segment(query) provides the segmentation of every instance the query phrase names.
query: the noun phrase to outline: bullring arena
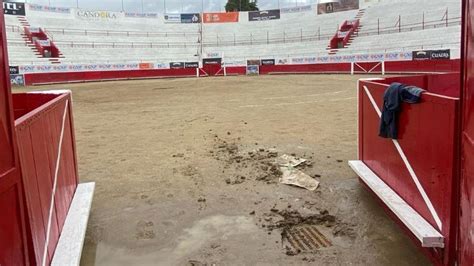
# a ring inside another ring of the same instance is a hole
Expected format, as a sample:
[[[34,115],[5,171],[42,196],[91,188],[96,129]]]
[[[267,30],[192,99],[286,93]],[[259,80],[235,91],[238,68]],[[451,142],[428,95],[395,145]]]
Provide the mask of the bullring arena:
[[[0,134],[0,147],[5,147],[0,163],[0,205],[8,217],[0,227],[0,265],[453,265],[473,265],[472,222],[470,198],[469,142],[464,143],[461,134],[468,136],[469,115],[468,60],[472,43],[460,37],[469,25],[471,1],[357,0],[325,1],[303,1],[258,11],[222,12],[207,10],[204,2],[188,12],[167,9],[150,12],[119,10],[102,10],[46,5],[39,3],[4,2],[4,47],[9,50],[2,69],[9,65],[12,95],[7,91],[0,110],[0,125],[6,130]],[[398,117],[399,138],[379,138],[379,124],[383,123],[384,95],[395,81],[425,89],[418,104],[403,103]]]
[[[69,85],[73,92],[79,164],[79,170],[83,181],[95,181],[97,186],[82,261],[84,265],[107,265],[152,264],[157,261],[163,261],[165,265],[185,265],[190,261],[231,265],[268,263],[273,264],[387,264],[395,260],[404,265],[429,264],[424,258],[416,253],[409,241],[383,213],[359,184],[354,173],[347,166],[347,161],[357,156],[357,118],[355,84],[358,77],[333,75],[329,76],[291,76],[231,77],[227,78],[156,80]],[[297,211],[304,215],[313,215],[327,210],[337,221],[322,222],[321,230],[334,245],[315,253],[295,257],[286,255],[279,230],[268,230],[280,217],[272,212],[274,208],[283,211]],[[267,155],[272,148],[280,154],[291,154],[311,160],[314,164],[303,171],[321,181],[319,190],[312,192],[277,184],[278,176],[255,180],[266,173],[260,168],[273,159]],[[237,151],[235,155],[227,150],[235,145]],[[258,152],[257,156],[251,158],[248,152]],[[239,163],[235,158],[239,153],[243,157]]]

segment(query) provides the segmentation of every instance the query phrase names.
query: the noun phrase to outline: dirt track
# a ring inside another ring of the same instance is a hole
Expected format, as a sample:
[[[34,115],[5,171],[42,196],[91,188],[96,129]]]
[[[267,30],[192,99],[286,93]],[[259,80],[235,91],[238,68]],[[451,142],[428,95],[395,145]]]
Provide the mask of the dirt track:
[[[346,163],[356,157],[357,126],[356,121],[356,77],[344,76],[301,75],[297,76],[276,76],[157,80],[95,83],[53,86],[47,88],[70,88],[73,92],[76,132],[81,182],[95,181],[97,185],[82,261],[83,265],[258,265],[419,265],[428,264],[412,243],[384,213],[362,186]],[[314,164],[303,167],[302,171],[322,182],[315,192],[278,183],[278,172],[271,169],[274,157],[289,153],[309,160]],[[331,244],[313,252],[294,252],[287,248],[286,234],[303,225],[314,225]]]

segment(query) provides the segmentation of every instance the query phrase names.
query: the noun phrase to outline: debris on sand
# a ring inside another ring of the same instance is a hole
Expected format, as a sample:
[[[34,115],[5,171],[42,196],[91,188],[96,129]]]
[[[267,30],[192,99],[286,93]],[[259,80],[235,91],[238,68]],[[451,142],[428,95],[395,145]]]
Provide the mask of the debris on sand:
[[[280,230],[281,234],[281,243],[283,244],[285,254],[289,256],[295,256],[303,252],[315,252],[321,248],[332,246],[332,243],[318,229],[319,226],[338,228],[343,225],[332,215],[326,210],[322,211],[317,214],[305,216],[295,210],[278,210],[272,208],[270,213],[265,214],[264,220],[270,223],[265,225],[265,228],[270,232],[274,230]]]
[[[279,180],[282,184],[292,185],[304,188],[313,191],[317,189],[319,185],[319,182],[303,172],[295,168],[295,167],[299,166],[303,164],[310,167],[311,163],[305,159],[284,154],[277,159],[277,163],[280,165],[280,169],[282,173],[282,175]]]
[[[271,209],[271,213],[278,214],[282,219],[278,220],[273,224],[267,226],[268,230],[280,229],[285,230],[290,229],[297,226],[308,225],[323,225],[327,227],[332,227],[336,225],[337,221],[335,215],[330,215],[328,211],[324,210],[316,214],[312,215],[304,216],[296,210],[281,210]]]
[[[218,136],[214,136],[216,150],[209,154],[216,159],[225,163],[224,167],[225,171],[222,173],[228,173],[232,170],[236,171],[230,174],[236,175],[233,177],[229,177],[225,178],[225,182],[230,185],[240,184],[249,179],[248,176],[255,177],[255,180],[265,182],[268,184],[277,183],[282,174],[278,166],[275,162],[275,158],[278,157],[278,151],[274,149],[259,148],[249,151],[245,151],[234,141],[228,141],[220,139]]]
[[[247,177],[239,175],[231,178],[227,178],[225,181],[226,183],[230,185],[234,185],[241,184],[245,182],[246,178]]]
[[[307,161],[306,159],[298,158],[294,156],[286,155],[288,154],[282,154],[277,160],[277,162],[280,166],[285,167],[296,167],[301,164]]]
[[[209,266],[207,265],[209,264],[205,263],[195,260],[189,260],[188,263],[189,266]]]
[[[216,135],[214,136],[215,146],[215,150],[209,153],[217,160],[225,163],[223,173],[235,176],[224,178],[227,185],[232,185],[240,184],[247,180],[249,176],[254,177],[256,181],[261,181],[270,184],[275,184],[279,182],[283,184],[298,186],[313,191],[318,188],[319,182],[295,167],[311,167],[312,163],[306,159],[297,157],[293,155],[282,154],[280,157],[278,151],[274,148],[268,149],[261,147],[248,151],[244,151],[236,142],[236,140],[223,140]]]
[[[317,189],[319,185],[319,182],[301,171],[297,169],[289,167],[281,167],[282,175],[280,179],[280,183],[290,185],[292,185],[304,188],[313,191]]]

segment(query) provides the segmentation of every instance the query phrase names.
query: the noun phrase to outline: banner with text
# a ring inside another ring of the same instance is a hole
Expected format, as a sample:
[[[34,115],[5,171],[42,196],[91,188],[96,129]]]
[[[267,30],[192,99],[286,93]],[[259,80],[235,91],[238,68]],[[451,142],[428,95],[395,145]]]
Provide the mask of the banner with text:
[[[199,62],[185,62],[185,68],[199,68]]]
[[[449,60],[451,57],[450,53],[450,49],[445,49],[443,50],[431,50],[413,51],[413,60]]]
[[[29,4],[29,10],[34,11],[51,12],[56,13],[60,13],[69,14],[71,13],[71,9],[70,8],[58,7],[53,7],[41,5],[33,4]]]
[[[165,23],[181,23],[181,14],[166,14],[165,13],[164,18]]]
[[[9,71],[11,75],[15,74],[19,74],[19,66],[9,66]]]
[[[84,20],[115,20],[120,19],[123,15],[124,14],[119,12],[101,11],[96,11],[80,10],[76,10],[75,16],[79,19]]]
[[[305,6],[293,7],[281,8],[281,13],[294,13],[303,12],[312,11],[312,7],[311,5],[307,5]]]
[[[9,15],[26,16],[25,5],[24,3],[12,2],[3,2],[4,15],[5,14]]]
[[[274,9],[276,10],[270,10],[256,11],[252,11],[248,12],[249,21],[262,21],[271,20],[280,19],[280,10],[278,9]]]
[[[158,18],[158,13],[140,13],[126,12],[125,15],[125,17],[132,18]]]
[[[204,13],[203,18],[203,22],[206,23],[223,23],[238,22],[239,20],[239,12],[228,12],[226,13]]]
[[[188,14],[181,14],[181,23],[200,23],[200,14],[198,13],[192,13]]]
[[[318,14],[324,14],[352,10],[359,9],[359,0],[323,0],[325,1],[320,1],[319,5],[318,3],[317,10]]]
[[[169,67],[170,65],[170,69],[181,69],[185,67],[185,63],[183,62],[170,62]]]

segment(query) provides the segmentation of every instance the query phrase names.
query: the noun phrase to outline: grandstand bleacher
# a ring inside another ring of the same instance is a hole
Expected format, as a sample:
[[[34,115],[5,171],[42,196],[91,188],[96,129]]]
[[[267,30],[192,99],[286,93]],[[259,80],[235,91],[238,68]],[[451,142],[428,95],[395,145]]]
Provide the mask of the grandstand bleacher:
[[[165,66],[172,62],[198,62],[212,54],[222,57],[223,65],[245,65],[248,59],[278,59],[285,58],[287,62],[291,62],[292,58],[314,57],[348,56],[381,53],[409,53],[413,51],[431,49],[451,49],[451,59],[460,58],[460,1],[417,1],[417,8],[413,8],[413,0],[382,0],[370,1],[361,9],[318,15],[316,6],[312,6],[293,13],[283,11],[279,19],[263,21],[249,21],[248,12],[240,12],[238,22],[228,23],[169,23],[163,15],[155,14],[129,17],[122,12],[95,11],[89,12],[71,8],[53,9],[26,4],[26,17],[6,15],[7,34],[10,65],[19,66],[57,64],[125,64],[153,63],[160,66]],[[60,51],[60,57],[55,59],[44,58],[25,36],[25,27],[41,28]],[[359,18],[360,26],[344,47],[332,50],[328,48],[329,43],[343,22]],[[340,62],[345,62],[345,58],[337,57]]]

